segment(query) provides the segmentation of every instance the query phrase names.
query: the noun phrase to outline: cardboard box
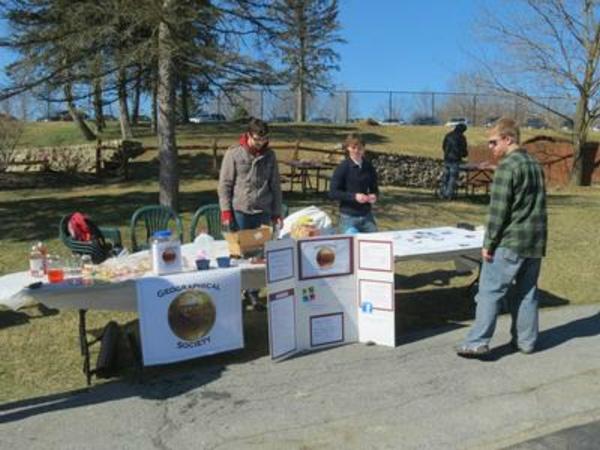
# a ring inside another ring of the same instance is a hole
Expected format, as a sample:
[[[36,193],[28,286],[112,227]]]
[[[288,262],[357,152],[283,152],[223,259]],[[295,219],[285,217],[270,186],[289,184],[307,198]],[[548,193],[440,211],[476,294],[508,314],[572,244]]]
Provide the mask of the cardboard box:
[[[262,252],[265,243],[272,238],[272,227],[263,224],[260,228],[249,230],[241,230],[236,232],[224,233],[225,240],[227,241],[230,255],[242,257],[253,256]]]

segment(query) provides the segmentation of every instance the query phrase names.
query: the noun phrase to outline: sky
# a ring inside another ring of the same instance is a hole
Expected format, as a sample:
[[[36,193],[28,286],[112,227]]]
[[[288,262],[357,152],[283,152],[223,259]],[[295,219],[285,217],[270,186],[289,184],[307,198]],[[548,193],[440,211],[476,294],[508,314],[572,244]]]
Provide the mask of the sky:
[[[482,2],[495,0],[340,0],[341,37],[347,42],[336,47],[340,57],[340,71],[331,74],[337,89],[380,91],[442,91],[453,90],[451,80],[458,74],[467,70],[471,62],[465,51],[472,36],[472,22]],[[13,57],[5,50],[0,48],[0,68],[8,63]],[[5,24],[0,21],[0,33],[5,34],[6,30]]]
[[[413,91],[430,90],[441,91],[449,89],[449,82],[456,74],[468,69],[470,60],[465,51],[472,34],[472,23],[481,1],[475,0],[340,0],[340,21],[343,27],[341,35],[348,42],[338,47],[341,58],[341,70],[332,76],[337,84],[345,88],[355,90],[385,90]]]

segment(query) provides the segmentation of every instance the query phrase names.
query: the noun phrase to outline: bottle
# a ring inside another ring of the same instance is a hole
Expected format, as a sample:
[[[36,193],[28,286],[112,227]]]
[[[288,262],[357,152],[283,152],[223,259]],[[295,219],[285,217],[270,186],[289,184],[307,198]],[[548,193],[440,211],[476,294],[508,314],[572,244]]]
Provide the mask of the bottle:
[[[181,244],[179,239],[174,239],[170,230],[160,230],[153,234],[151,250],[153,267],[154,274],[158,275],[181,272],[182,268],[181,249]]]
[[[203,231],[194,239],[194,243],[196,246],[199,259],[209,259],[209,260],[214,258],[213,250],[214,244],[214,238],[205,232]]]
[[[48,257],[48,250],[46,246],[42,241],[38,241],[36,245],[37,249],[41,253],[43,261],[43,273],[47,275]]]
[[[29,256],[30,275],[34,277],[39,278],[44,276],[44,256],[39,250],[38,246],[34,245],[31,249]]]
[[[85,254],[81,256],[81,271],[82,277],[84,280],[88,280],[92,278],[94,270],[91,256]]]

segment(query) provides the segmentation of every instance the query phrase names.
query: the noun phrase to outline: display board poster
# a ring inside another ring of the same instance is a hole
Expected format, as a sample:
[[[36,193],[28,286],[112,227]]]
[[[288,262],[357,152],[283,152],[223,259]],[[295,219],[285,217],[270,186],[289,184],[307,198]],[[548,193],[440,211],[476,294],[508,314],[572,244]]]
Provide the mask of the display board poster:
[[[241,272],[239,268],[189,272],[159,277],[150,277],[138,279],[136,283],[138,309],[139,313],[143,361],[144,366],[171,363],[242,348],[244,344],[240,295],[241,289]]]
[[[395,320],[393,247],[392,240],[362,241],[360,237],[344,235],[302,239],[296,241],[291,239],[266,243],[267,283],[269,306],[269,339],[272,359],[281,359],[300,353],[360,341],[394,346]],[[297,260],[297,266],[292,265]]]

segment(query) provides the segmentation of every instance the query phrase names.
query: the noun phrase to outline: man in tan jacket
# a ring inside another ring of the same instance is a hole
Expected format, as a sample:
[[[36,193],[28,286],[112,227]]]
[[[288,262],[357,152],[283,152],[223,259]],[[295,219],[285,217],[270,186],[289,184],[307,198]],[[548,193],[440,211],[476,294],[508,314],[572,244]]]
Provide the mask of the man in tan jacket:
[[[267,124],[261,120],[252,118],[248,125],[247,131],[240,137],[239,144],[233,146],[227,150],[223,159],[220,172],[218,190],[222,225],[232,230],[253,229],[273,223],[282,226],[282,194],[280,184],[280,177],[275,153],[269,147],[268,134],[269,130]],[[258,301],[258,291],[249,290],[244,292],[245,297],[255,310],[265,309]]]
[[[260,119],[253,118],[249,122],[247,132],[240,137],[239,144],[233,146],[227,150],[221,165],[218,190],[222,224],[234,230],[259,228],[262,224],[276,223],[280,225],[282,221],[281,213],[282,203],[282,196],[280,184],[280,177],[275,153],[269,148],[268,135],[268,125]]]

